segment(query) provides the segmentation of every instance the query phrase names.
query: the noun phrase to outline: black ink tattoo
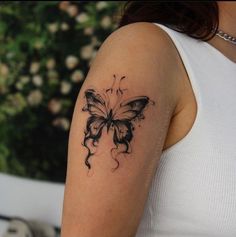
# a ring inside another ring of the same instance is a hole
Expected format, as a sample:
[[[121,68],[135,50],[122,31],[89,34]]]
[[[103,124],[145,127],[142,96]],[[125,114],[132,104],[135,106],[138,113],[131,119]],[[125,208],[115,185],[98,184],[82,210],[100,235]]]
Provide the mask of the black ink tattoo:
[[[82,110],[88,112],[90,116],[87,121],[86,128],[84,132],[85,136],[82,145],[86,147],[88,151],[88,153],[85,159],[85,163],[89,170],[91,166],[89,158],[96,153],[91,151],[92,147],[97,147],[103,131],[103,128],[106,128],[107,134],[111,129],[113,133],[113,140],[115,147],[111,148],[111,154],[112,158],[116,161],[117,165],[113,170],[117,169],[119,166],[119,162],[117,159],[117,155],[122,154],[120,153],[127,154],[131,153],[131,148],[130,143],[133,138],[134,122],[139,121],[145,118],[143,114],[144,109],[150,104],[154,105],[155,103],[146,96],[139,96],[130,98],[122,101],[123,94],[126,89],[121,89],[120,86],[122,80],[126,78],[125,75],[119,79],[113,74],[114,80],[112,86],[108,89],[102,91],[98,93],[93,89],[87,89],[85,92],[86,104]],[[117,153],[115,156],[114,154],[115,149]]]

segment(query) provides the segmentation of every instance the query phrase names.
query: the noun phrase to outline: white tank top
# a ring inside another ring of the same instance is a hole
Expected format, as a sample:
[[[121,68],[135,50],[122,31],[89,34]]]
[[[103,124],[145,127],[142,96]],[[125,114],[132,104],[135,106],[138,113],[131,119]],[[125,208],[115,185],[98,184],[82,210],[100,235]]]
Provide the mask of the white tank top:
[[[193,125],[187,135],[175,144],[163,151],[155,174],[153,179],[144,211],[136,236],[137,237],[230,237],[236,237],[236,64],[211,45],[173,30],[161,24],[154,23],[166,31],[172,40],[178,51],[188,74],[197,102],[197,115]]]

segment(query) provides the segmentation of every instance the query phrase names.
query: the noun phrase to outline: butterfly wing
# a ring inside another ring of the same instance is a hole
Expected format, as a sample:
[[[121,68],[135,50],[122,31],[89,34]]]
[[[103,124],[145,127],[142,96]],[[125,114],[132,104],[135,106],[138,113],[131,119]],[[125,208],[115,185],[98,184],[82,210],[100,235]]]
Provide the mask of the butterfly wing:
[[[124,145],[125,147],[125,149],[120,152],[123,153],[130,153],[131,150],[130,145],[130,141],[132,140],[133,136],[132,129],[133,131],[133,126],[131,122],[127,120],[121,121],[117,120],[113,122],[114,133],[113,137],[113,141],[116,146],[115,150],[119,148],[119,145]]]
[[[86,147],[88,151],[88,153],[85,159],[85,164],[88,166],[89,170],[91,168],[91,164],[89,162],[89,158],[94,154],[91,149],[89,141],[91,141],[93,146],[96,147],[102,134],[102,130],[103,128],[106,124],[106,120],[108,112],[105,101],[105,96],[104,98],[102,94],[97,93],[94,89],[89,89],[85,91],[86,104],[81,111],[85,111],[89,112],[90,116],[87,121],[86,128],[84,132],[85,134],[84,140],[82,144],[82,145]]]
[[[143,96],[137,96],[139,97],[134,97],[126,100],[120,103],[120,105],[115,111],[113,117],[113,126],[114,130],[113,141],[117,148],[118,150],[119,145],[124,145],[126,149],[121,152],[123,153],[130,153],[131,148],[130,147],[130,143],[133,137],[133,133],[134,127],[132,121],[137,118],[138,119],[142,119],[144,118],[143,113],[144,108],[146,107],[149,102],[149,97]]]
[[[137,96],[139,97],[134,97],[124,101],[120,103],[120,105],[116,110],[114,113],[113,120],[119,120],[121,121],[126,120],[130,121],[136,118],[140,119],[144,118],[143,113],[144,108],[146,107],[149,102],[149,97],[145,96]]]
[[[85,132],[85,138],[88,139],[92,139],[97,142],[98,142],[99,138],[101,137],[102,129],[105,126],[106,122],[104,118],[102,117],[90,116],[88,119]]]
[[[92,89],[89,89],[85,91],[85,97],[87,101],[86,105],[84,106],[82,110],[85,111],[87,111],[93,116],[101,117],[106,118],[108,112],[106,106],[106,104],[104,99],[101,94],[96,93],[96,91]]]
[[[117,120],[113,122],[114,131],[114,135],[113,140],[115,144],[117,143],[121,143],[126,140],[127,142],[131,141],[133,136],[132,132],[133,126],[131,122],[126,120],[122,121]]]
[[[103,117],[91,116],[88,119],[85,131],[84,130],[85,136],[82,145],[86,147],[88,151],[88,153],[85,159],[85,163],[88,167],[89,169],[91,168],[91,164],[89,163],[89,159],[94,153],[91,151],[90,146],[88,143],[88,141],[92,141],[92,145],[95,147],[96,147],[102,134],[102,130],[106,123],[105,119]]]

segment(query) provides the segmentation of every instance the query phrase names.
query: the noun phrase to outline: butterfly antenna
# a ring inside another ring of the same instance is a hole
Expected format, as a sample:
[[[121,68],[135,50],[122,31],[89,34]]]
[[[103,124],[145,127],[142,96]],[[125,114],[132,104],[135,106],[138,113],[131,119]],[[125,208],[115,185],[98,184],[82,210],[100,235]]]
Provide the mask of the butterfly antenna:
[[[122,92],[126,89],[121,89],[121,85],[120,87],[121,83],[121,81],[125,78],[127,77],[123,76],[122,76],[119,81],[118,88],[117,92],[115,93],[118,93],[118,91],[122,94],[124,93]]]
[[[155,105],[155,101],[151,100],[149,100],[149,101],[151,105]]]
[[[111,91],[112,94],[115,84],[116,78],[115,74],[113,74],[113,79],[114,79],[112,84],[110,88],[106,90],[106,92]]]

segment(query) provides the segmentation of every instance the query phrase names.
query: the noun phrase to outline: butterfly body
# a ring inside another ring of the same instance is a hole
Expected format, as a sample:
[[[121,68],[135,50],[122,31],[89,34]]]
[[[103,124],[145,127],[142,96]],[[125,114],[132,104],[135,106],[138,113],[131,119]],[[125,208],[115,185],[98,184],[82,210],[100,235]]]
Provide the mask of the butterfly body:
[[[106,122],[107,128],[107,134],[109,131],[110,127],[111,127],[115,126],[113,124],[113,112],[111,108],[110,111],[105,122]]]

